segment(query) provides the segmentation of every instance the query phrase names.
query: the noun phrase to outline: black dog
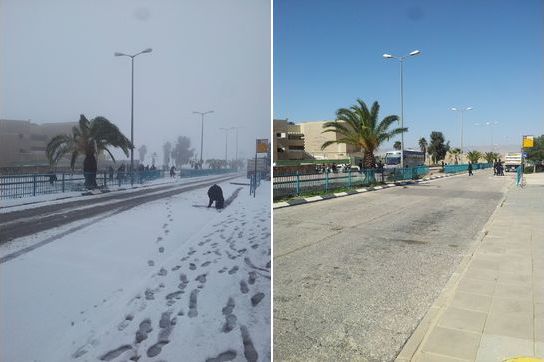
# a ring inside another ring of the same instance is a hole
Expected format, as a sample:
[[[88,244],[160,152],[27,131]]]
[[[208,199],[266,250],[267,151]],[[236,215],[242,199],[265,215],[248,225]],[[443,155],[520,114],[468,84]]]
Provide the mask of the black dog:
[[[212,204],[215,200],[215,205],[216,209],[222,209],[224,206],[224,199],[222,189],[217,185],[215,184],[209,188],[208,193],[209,200],[208,209]]]

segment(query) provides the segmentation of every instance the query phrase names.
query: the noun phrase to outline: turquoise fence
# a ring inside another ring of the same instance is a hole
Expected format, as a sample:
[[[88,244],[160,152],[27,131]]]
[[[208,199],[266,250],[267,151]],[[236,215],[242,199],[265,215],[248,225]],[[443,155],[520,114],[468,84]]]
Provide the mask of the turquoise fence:
[[[520,186],[521,184],[522,179],[523,175],[523,167],[517,167],[516,172],[516,186]]]
[[[235,169],[180,169],[179,172],[179,177],[195,177],[213,175],[217,175],[237,172],[237,170]]]
[[[468,164],[459,164],[457,165],[445,165],[444,168],[444,172],[447,173],[455,173],[467,171],[468,173]],[[484,169],[491,168],[493,165],[490,163],[475,163],[477,164],[473,164],[473,170]]]
[[[330,172],[306,174],[300,173],[279,176],[275,176],[273,180],[273,195],[274,199],[299,195],[304,193],[325,192],[343,188],[353,189],[373,185],[380,183],[421,178],[429,172],[429,168],[425,166],[411,168],[384,170],[368,169],[361,172],[352,171],[345,173],[334,173]]]
[[[83,191],[87,189],[85,185],[85,175],[81,173],[74,174],[70,173],[48,173],[44,174],[0,175],[0,199],[4,199],[29,197],[47,194],[59,193],[77,191]],[[113,173],[105,172],[100,172],[96,173],[96,181],[98,188],[104,189],[113,186],[120,186],[130,184],[142,184],[148,181],[160,178],[164,176],[164,171],[156,170],[148,170],[146,171],[135,171],[132,178],[129,172],[117,172]]]

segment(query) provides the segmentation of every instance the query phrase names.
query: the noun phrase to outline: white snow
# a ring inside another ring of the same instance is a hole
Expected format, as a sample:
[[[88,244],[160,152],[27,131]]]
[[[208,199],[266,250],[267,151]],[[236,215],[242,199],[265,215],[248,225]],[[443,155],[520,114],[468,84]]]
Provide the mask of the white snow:
[[[76,196],[81,199],[86,198],[103,198],[112,194],[110,193],[101,193],[82,196],[83,192],[64,192],[45,194],[32,197],[25,197],[10,199],[0,199],[0,214],[48,205],[59,204],[75,201]],[[182,185],[198,181],[203,181],[225,176],[228,176],[232,174],[223,174],[219,175],[211,175],[198,177],[184,178],[164,178],[158,179],[141,184],[135,184],[132,188],[128,185],[123,185],[119,186],[115,185],[108,187],[109,191],[121,192],[126,193],[141,191],[143,189],[153,189],[168,186],[173,186]]]
[[[227,199],[238,187],[242,189],[232,203],[222,211],[192,205],[207,205],[206,187],[155,201],[103,219],[0,265],[0,361],[94,361],[98,360],[127,361],[137,353],[141,361],[204,361],[229,351],[236,352],[235,360],[245,360],[252,355],[247,337],[244,347],[242,332],[246,327],[259,361],[270,360],[270,261],[270,185],[266,181],[258,188],[256,198],[249,197],[249,186],[234,185],[229,182],[248,183],[246,178],[220,184]],[[43,240],[53,233],[49,231],[33,236],[33,240]],[[251,298],[263,292],[264,297],[253,307]],[[190,308],[191,294],[196,295],[196,308]],[[235,307],[223,310],[231,297]],[[143,338],[148,319],[152,330]],[[228,316],[232,330],[223,330]],[[58,234],[70,228],[73,224],[54,231]]]

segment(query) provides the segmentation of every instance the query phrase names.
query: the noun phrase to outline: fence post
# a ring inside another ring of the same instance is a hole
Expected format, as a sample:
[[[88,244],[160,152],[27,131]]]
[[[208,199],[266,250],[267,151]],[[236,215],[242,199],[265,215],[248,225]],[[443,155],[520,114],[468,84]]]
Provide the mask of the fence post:
[[[327,168],[325,171],[325,191],[328,191],[328,184],[329,180],[328,173],[329,173]]]
[[[351,168],[348,172],[349,188],[353,187],[352,186],[351,172]]]
[[[299,171],[296,171],[296,194],[299,195],[300,193],[300,178]]]
[[[103,179],[104,178],[103,186],[106,187],[107,187],[106,173],[105,171],[103,175],[104,175]]]
[[[35,175],[33,175],[33,196],[36,196],[36,185],[37,187],[36,182],[37,176]]]
[[[62,176],[62,191],[64,194],[65,190],[65,174],[63,171]]]

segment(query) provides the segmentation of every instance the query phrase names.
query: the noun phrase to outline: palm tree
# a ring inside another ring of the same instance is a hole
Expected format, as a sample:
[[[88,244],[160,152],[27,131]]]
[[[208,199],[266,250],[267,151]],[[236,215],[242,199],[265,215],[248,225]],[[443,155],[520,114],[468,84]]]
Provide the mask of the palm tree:
[[[358,148],[364,153],[363,162],[365,168],[371,168],[375,167],[375,158],[374,153],[382,143],[403,132],[407,132],[407,128],[397,128],[388,130],[391,125],[399,120],[398,115],[390,115],[384,118],[378,124],[379,102],[374,102],[370,110],[367,106],[361,99],[357,99],[357,104],[347,108],[341,108],[336,111],[336,121],[325,122],[323,126],[324,132],[332,132],[338,135],[338,139],[325,142],[321,147],[322,151],[331,144],[341,144],[352,145]]]
[[[79,122],[79,127],[73,127],[72,131],[72,135],[58,135],[52,138],[46,148],[46,154],[51,165],[55,164],[63,157],[68,154],[71,154],[71,161],[70,165],[73,170],[78,157],[84,154],[83,168],[85,179],[85,186],[88,188],[96,188],[97,155],[106,151],[115,163],[114,157],[108,148],[110,146],[121,149],[127,157],[132,146],[130,140],[122,134],[118,127],[105,118],[100,116],[95,118],[90,121],[81,114]]]
[[[424,154],[424,161],[426,158],[428,144],[427,140],[423,137],[421,138],[420,138],[418,142],[420,149]]]
[[[450,149],[450,153],[454,156],[454,162],[457,166],[459,160],[459,156],[462,152],[463,151],[459,148],[455,148],[451,150]]]
[[[394,149],[397,150],[401,150],[402,146],[400,141],[396,141],[393,146]]]
[[[483,156],[482,155],[479,151],[474,150],[467,153],[467,157],[470,162],[473,163],[478,163],[479,159]]]
[[[494,152],[484,152],[486,153],[482,156],[486,159],[487,163],[492,163],[497,160],[498,160],[499,154]]]

